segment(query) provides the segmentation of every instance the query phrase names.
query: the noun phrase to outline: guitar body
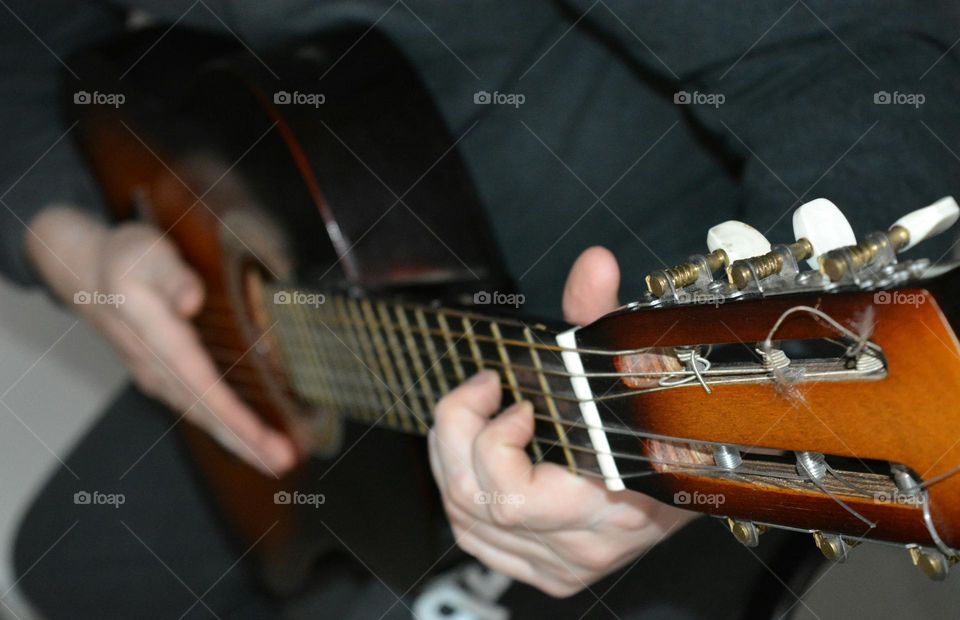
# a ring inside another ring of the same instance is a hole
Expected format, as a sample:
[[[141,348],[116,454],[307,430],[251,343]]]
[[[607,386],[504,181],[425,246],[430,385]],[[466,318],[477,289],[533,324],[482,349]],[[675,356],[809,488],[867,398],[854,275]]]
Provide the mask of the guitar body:
[[[182,420],[179,424],[216,501],[247,549],[260,560],[267,583],[282,593],[299,588],[326,553],[352,555],[394,587],[411,588],[445,553],[451,546],[422,439],[341,420],[331,412],[311,410],[297,400],[278,369],[270,325],[265,325],[251,290],[262,280],[281,279],[333,291],[454,301],[475,291],[504,284],[505,275],[477,199],[450,135],[412,68],[389,41],[373,31],[358,41],[358,32],[333,33],[264,59],[269,68],[231,42],[177,30],[144,55],[156,36],[134,37],[85,54],[72,63],[84,81],[66,88],[68,99],[76,91],[123,92],[127,98],[120,107],[66,105],[78,122],[77,133],[113,212],[122,218],[138,215],[166,232],[205,281],[208,298],[196,326],[226,378],[270,425],[290,432],[303,450],[303,465],[285,478],[264,476],[230,454],[207,435]],[[299,93],[322,95],[324,103],[296,103]]]

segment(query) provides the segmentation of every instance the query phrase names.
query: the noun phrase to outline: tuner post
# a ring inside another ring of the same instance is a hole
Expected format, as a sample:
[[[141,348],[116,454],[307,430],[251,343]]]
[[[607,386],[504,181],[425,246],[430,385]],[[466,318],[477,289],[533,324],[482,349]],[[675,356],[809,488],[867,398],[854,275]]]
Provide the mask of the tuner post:
[[[775,249],[765,254],[734,262],[729,271],[729,277],[732,283],[739,289],[746,288],[755,273],[757,279],[761,280],[781,272],[784,266],[784,256]],[[786,246],[795,261],[799,262],[810,258],[813,254],[813,246],[807,238],[802,238]]]
[[[680,289],[697,282],[704,267],[708,270],[711,277],[713,273],[726,268],[729,264],[728,254],[722,249],[718,249],[702,257],[704,263],[699,263],[692,259],[689,261],[668,269],[655,271],[647,275],[645,281],[649,292],[656,297],[662,297],[670,288],[671,282],[674,289]]]
[[[894,254],[898,253],[908,246],[910,242],[910,232],[901,225],[895,225],[884,233],[876,233],[871,235],[864,241],[856,245],[836,249],[825,253],[820,260],[821,264],[820,269],[833,283],[841,280],[851,266],[856,272],[872,264],[877,257],[889,249]]]

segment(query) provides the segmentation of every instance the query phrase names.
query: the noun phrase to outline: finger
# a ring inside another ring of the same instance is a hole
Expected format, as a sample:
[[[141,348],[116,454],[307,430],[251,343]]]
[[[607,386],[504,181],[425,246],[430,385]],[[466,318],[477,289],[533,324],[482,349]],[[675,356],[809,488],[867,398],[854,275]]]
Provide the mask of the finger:
[[[472,445],[475,438],[487,423],[489,418],[499,409],[501,397],[499,377],[494,371],[487,370],[477,374],[442,398],[435,408],[435,417],[434,428],[439,459],[448,476],[457,471],[470,468]]]
[[[483,520],[477,519],[471,514],[453,505],[445,505],[450,521],[456,527],[467,529],[491,547],[495,547],[529,561],[541,564],[555,562],[555,554],[539,541],[532,537],[519,534]],[[484,502],[497,501],[493,496],[485,494]]]
[[[525,449],[532,436],[534,425],[532,405],[527,401],[510,407],[486,426],[476,439],[473,455],[473,464],[480,488],[491,494],[499,493],[509,497],[522,498],[522,501],[490,503],[487,507],[493,520],[504,527],[520,527],[543,531],[574,528],[587,528],[597,520],[603,518],[610,509],[605,488],[552,463],[540,463],[534,466]]]
[[[562,306],[565,320],[573,325],[584,325],[619,307],[618,294],[620,279],[620,272],[616,259],[610,251],[601,246],[594,246],[584,251],[575,262],[568,276],[564,290]]]
[[[137,264],[141,281],[159,295],[177,315],[187,318],[194,316],[203,304],[204,288],[202,282],[196,273],[182,258],[174,245],[167,238],[161,238],[149,249],[150,259],[141,261]]]
[[[466,552],[474,557],[489,568],[536,588],[554,597],[564,597],[569,596],[583,589],[584,585],[576,576],[568,571],[556,571],[554,566],[531,562],[525,558],[491,545],[475,534],[473,530],[464,530],[455,533],[457,544]]]
[[[291,468],[296,460],[296,451],[290,439],[262,423],[256,414],[240,400],[225,381],[200,343],[192,326],[172,314],[159,299],[143,296],[138,304],[136,320],[141,324],[139,334],[143,344],[163,368],[158,371],[171,375],[175,382],[170,389],[177,389],[177,383],[185,393],[179,396],[167,395],[167,400],[177,399],[190,420],[202,427],[247,462],[262,470],[279,475]]]
[[[478,560],[489,568],[526,583],[530,583],[537,578],[537,574],[530,562],[521,557],[502,550],[488,543],[476,535],[472,530],[455,528],[454,535],[457,545],[464,551]]]

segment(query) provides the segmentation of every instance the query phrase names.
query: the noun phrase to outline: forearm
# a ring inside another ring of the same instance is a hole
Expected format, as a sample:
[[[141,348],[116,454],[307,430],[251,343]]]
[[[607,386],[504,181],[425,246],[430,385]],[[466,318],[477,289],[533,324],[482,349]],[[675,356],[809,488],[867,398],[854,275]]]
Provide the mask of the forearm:
[[[108,230],[103,223],[77,207],[62,205],[53,205],[45,208],[35,215],[28,223],[30,231],[25,240],[25,249],[28,260],[36,272],[57,298],[67,303],[72,303],[76,293],[80,291],[94,292],[97,288],[97,270],[98,253]]]

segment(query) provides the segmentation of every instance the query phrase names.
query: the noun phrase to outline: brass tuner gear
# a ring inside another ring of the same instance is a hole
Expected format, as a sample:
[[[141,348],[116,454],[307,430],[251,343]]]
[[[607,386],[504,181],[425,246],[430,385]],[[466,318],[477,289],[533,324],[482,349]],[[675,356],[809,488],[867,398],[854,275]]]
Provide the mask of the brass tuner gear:
[[[906,228],[896,225],[889,230],[877,236],[873,235],[868,239],[856,245],[827,252],[821,258],[821,271],[830,278],[833,283],[841,280],[849,267],[844,255],[844,251],[856,271],[871,264],[882,249],[882,239],[884,235],[895,252],[899,252],[910,243],[910,235]]]
[[[750,282],[754,274],[761,280],[779,273],[783,269],[784,259],[782,255],[775,250],[759,256],[740,260],[733,263],[729,270],[729,276],[732,283],[739,289],[745,288]],[[806,238],[802,238],[787,246],[796,261],[806,260],[813,255],[813,246]]]
[[[680,289],[695,283],[699,277],[701,266],[694,262],[685,262],[674,267],[653,272],[646,276],[646,285],[651,294],[657,297],[663,296],[669,289],[670,281],[675,289]],[[729,260],[726,252],[722,249],[718,249],[705,256],[707,267],[712,274],[728,266]]]

